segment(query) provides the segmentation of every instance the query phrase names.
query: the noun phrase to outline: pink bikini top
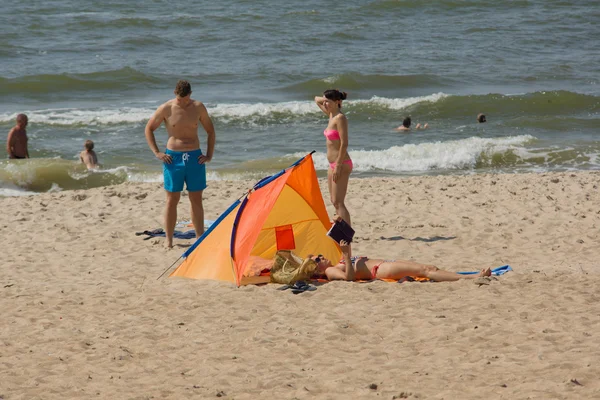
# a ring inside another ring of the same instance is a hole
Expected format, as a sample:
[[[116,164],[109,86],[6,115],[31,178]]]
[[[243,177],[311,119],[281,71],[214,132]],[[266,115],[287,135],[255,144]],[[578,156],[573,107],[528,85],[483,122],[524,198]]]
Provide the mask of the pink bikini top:
[[[324,136],[329,140],[340,140],[340,135],[338,131],[333,129],[325,129],[324,132]]]

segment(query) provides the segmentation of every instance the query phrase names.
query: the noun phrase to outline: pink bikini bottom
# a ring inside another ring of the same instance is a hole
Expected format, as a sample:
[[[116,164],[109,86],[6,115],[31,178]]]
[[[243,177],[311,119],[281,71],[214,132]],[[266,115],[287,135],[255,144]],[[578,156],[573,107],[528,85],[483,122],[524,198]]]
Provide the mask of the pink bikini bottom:
[[[344,161],[343,160],[342,164],[346,164],[350,166],[351,170],[353,167],[353,163],[351,159],[349,159]],[[329,164],[331,169],[335,169],[336,167],[336,163],[334,162],[330,162]]]

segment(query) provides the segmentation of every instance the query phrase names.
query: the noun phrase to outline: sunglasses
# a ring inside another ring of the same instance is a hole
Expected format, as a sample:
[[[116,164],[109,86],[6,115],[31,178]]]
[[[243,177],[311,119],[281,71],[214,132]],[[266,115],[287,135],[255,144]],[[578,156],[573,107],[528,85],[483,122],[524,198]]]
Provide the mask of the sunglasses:
[[[319,254],[314,260],[317,264],[318,263],[323,259],[323,255]]]

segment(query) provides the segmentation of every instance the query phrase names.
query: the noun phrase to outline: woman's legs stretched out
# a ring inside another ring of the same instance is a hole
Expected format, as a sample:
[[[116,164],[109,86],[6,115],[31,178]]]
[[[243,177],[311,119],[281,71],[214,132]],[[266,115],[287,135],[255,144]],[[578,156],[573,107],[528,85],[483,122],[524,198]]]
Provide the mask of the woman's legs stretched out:
[[[480,274],[464,275],[453,272],[442,270],[432,265],[427,265],[409,261],[396,260],[398,261],[390,261],[381,263],[377,271],[377,278],[388,279],[400,279],[407,276],[423,277],[428,278],[434,281],[455,281],[461,279],[473,279],[482,276],[491,276],[491,271],[489,268],[480,270]]]

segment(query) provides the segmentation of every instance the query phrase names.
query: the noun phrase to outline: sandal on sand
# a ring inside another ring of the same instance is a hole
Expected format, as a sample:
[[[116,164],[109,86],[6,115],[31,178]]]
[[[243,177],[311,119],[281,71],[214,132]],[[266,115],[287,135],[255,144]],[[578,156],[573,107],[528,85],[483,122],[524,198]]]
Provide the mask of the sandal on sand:
[[[158,235],[164,233],[164,231],[162,228],[158,228],[150,231],[148,230],[146,230],[142,232],[136,232],[135,235],[137,236],[144,235],[153,236]]]
[[[291,285],[284,285],[276,289],[279,290],[283,290],[292,289],[292,293],[294,294],[298,294],[307,291],[314,291],[318,289],[315,286],[308,284],[304,281],[298,281]]]
[[[298,281],[291,287],[293,295],[294,294],[298,294],[307,291],[314,291],[318,289],[315,286],[308,284],[304,281]]]

